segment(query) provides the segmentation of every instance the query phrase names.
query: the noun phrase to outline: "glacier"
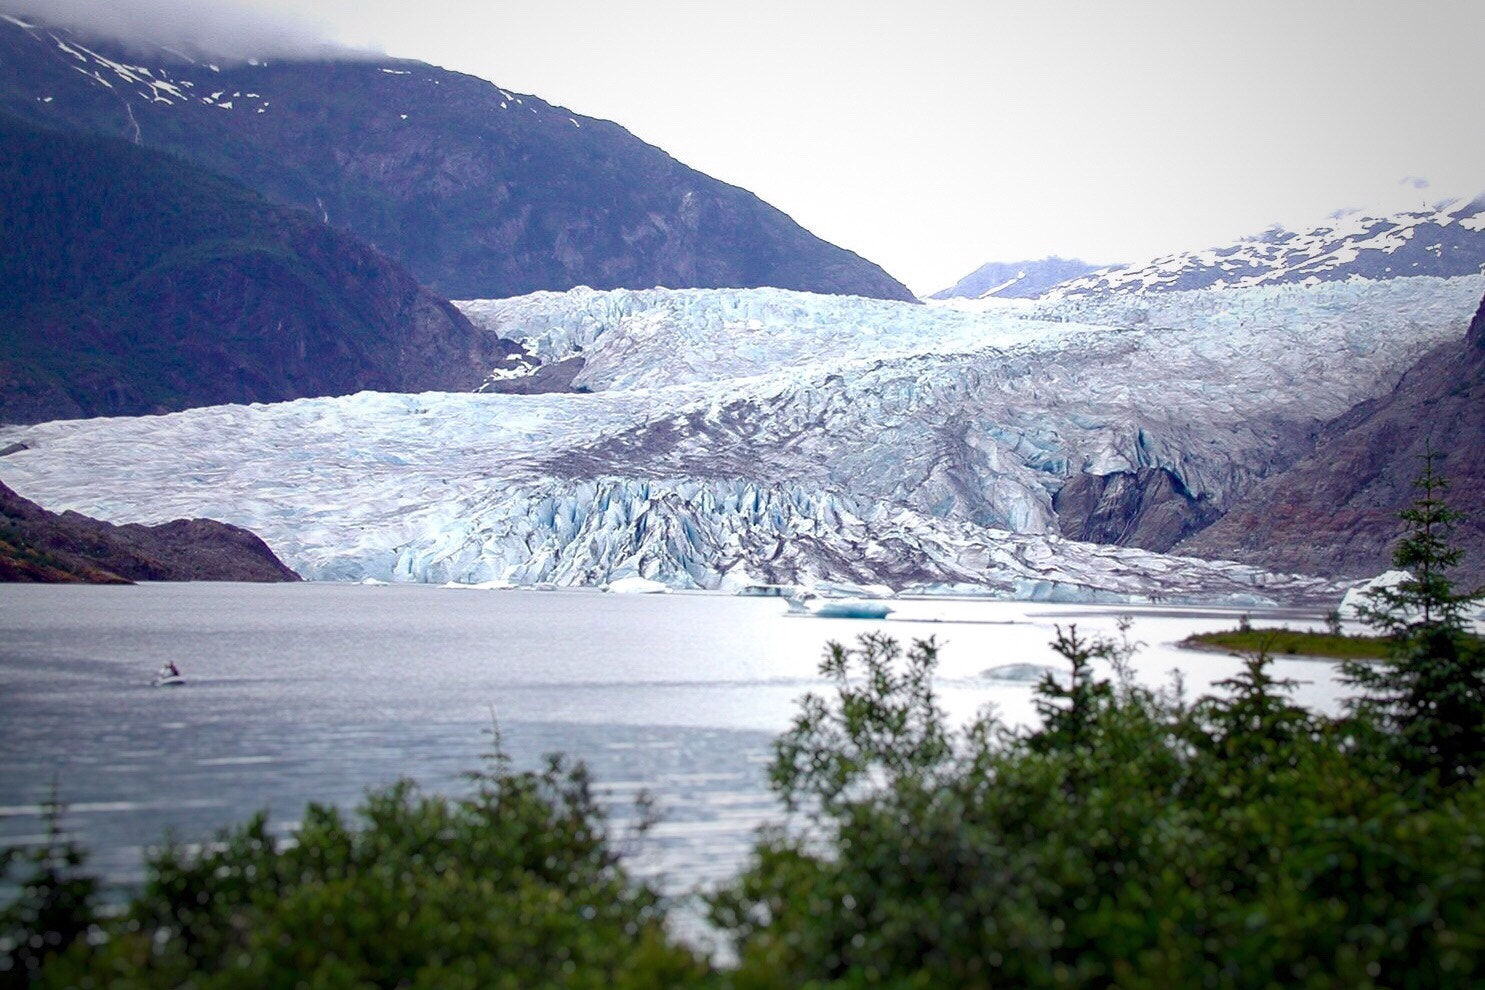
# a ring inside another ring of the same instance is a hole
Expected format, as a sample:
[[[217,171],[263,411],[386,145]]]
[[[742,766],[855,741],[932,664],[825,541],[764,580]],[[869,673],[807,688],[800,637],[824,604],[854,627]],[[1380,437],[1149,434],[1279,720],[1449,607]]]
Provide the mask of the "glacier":
[[[583,360],[573,393],[367,394],[265,405],[209,407],[164,416],[66,421],[0,429],[0,446],[23,441],[29,447],[0,461],[7,484],[42,504],[128,523],[211,516],[251,528],[308,579],[587,585],[641,578],[681,589],[737,590],[752,584],[982,589],[987,595],[1055,601],[1222,601],[1241,604],[1340,598],[1341,588],[1314,579],[1060,538],[1052,498],[1070,476],[1161,466],[1221,506],[1301,453],[1315,425],[1386,389],[1425,350],[1459,335],[1485,288],[1485,278],[1401,279],[1178,292],[1133,299],[1077,298],[929,306],[774,290],[579,290],[459,304],[478,326],[523,344],[541,361]]]

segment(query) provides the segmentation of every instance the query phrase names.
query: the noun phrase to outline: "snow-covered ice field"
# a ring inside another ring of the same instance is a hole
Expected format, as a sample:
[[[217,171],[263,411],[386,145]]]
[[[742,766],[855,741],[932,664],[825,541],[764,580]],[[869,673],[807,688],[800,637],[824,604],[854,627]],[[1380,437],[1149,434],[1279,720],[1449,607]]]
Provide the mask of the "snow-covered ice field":
[[[1485,280],[1469,277],[1273,286],[1054,302],[927,306],[771,290],[584,290],[461,304],[481,327],[528,344],[545,361],[581,357],[580,394],[367,394],[266,405],[210,407],[165,416],[71,421],[0,429],[0,444],[21,440],[31,448],[3,460],[6,483],[43,504],[123,522],[209,516],[251,527],[300,573],[320,579],[597,584],[639,574],[681,588],[733,588],[752,581],[886,583],[894,587],[975,583],[1002,597],[1244,602],[1339,596],[1335,588],[1242,567],[1069,542],[1057,536],[1051,498],[1070,475],[1163,467],[1220,508],[1301,451],[1313,425],[1385,390],[1426,349],[1462,334]]]

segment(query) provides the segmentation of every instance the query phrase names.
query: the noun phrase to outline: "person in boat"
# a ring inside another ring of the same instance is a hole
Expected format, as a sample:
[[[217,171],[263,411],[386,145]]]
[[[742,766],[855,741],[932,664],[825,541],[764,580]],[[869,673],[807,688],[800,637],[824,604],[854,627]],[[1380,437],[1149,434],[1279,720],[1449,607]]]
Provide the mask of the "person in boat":
[[[169,660],[161,668],[158,676],[162,679],[180,677],[180,672],[173,660]]]

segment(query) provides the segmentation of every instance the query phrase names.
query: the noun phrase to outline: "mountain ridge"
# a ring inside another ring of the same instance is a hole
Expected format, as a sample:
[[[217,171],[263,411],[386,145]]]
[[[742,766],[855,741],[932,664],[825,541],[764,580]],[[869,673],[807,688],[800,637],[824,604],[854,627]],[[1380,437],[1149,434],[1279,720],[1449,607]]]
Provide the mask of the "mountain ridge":
[[[1480,274],[1485,267],[1485,194],[1471,199],[1447,202],[1430,209],[1389,213],[1353,212],[1295,232],[1279,227],[1221,246],[1160,256],[1147,262],[1106,268],[1053,286],[1048,295],[1055,298],[1111,294],[1136,294],[1292,283],[1310,285],[1357,278],[1376,280],[1417,276],[1450,277]]]
[[[574,287],[760,285],[912,301],[912,293],[873,263],[816,237],[752,193],[696,172],[612,122],[583,116],[470,76],[409,60],[255,61],[232,66],[197,62],[160,50],[145,59],[59,29],[20,26],[0,21],[0,107],[37,123],[116,135],[179,155],[246,184],[267,196],[346,228],[406,265],[418,280],[447,298],[495,297]]]
[[[933,300],[944,300],[956,298],[1037,298],[1056,285],[1110,267],[1053,255],[1038,259],[1009,262],[987,262],[952,285],[926,298]]]

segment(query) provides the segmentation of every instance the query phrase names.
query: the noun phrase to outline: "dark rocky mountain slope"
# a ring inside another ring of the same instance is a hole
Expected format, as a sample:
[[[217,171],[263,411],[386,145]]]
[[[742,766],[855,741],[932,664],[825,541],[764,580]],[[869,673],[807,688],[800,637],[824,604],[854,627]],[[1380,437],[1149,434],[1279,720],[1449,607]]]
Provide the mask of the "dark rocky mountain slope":
[[[1485,583],[1485,304],[1483,300],[1464,341],[1436,348],[1410,369],[1390,394],[1361,404],[1324,426],[1313,454],[1283,473],[1262,482],[1252,494],[1220,520],[1179,545],[1175,551],[1205,557],[1237,559],[1274,569],[1333,576],[1368,577],[1390,567],[1391,551],[1405,527],[1396,515],[1418,496],[1413,484],[1422,466],[1422,454],[1430,447],[1442,456],[1437,465],[1450,483],[1446,499],[1467,517],[1454,533],[1454,542],[1466,551],[1455,577],[1466,587]]]
[[[694,171],[613,123],[582,116],[478,79],[411,60],[285,61],[217,66],[159,49],[145,53],[63,31],[27,26],[13,18],[0,20],[0,107],[36,122],[118,136],[180,155],[247,184],[273,200],[307,209],[334,226],[348,229],[404,263],[419,281],[448,298],[496,297],[575,287],[776,287],[907,300],[912,293],[871,262],[817,238],[753,194]]]
[[[49,512],[0,483],[0,581],[62,583],[124,583],[143,580],[156,581],[209,580],[271,582],[298,580],[298,575],[285,566],[257,536],[242,528],[206,519],[179,520],[155,526],[130,525],[116,526],[70,511],[59,514]]]
[[[476,330],[453,306],[422,289],[398,263],[298,210],[272,205],[236,182],[208,174],[167,155],[114,139],[49,131],[0,113],[0,285],[0,422],[155,412],[228,402],[272,401],[373,389],[403,391],[472,389],[515,347]]]

